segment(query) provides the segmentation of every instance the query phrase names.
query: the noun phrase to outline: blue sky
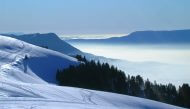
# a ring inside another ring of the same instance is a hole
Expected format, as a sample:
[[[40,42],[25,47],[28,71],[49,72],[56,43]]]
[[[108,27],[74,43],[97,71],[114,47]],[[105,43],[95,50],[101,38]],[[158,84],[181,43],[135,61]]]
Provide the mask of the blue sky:
[[[58,34],[123,34],[128,33],[139,30],[163,30],[186,29],[190,29],[190,0],[0,0],[0,32],[23,32],[27,33],[36,32],[54,32]]]

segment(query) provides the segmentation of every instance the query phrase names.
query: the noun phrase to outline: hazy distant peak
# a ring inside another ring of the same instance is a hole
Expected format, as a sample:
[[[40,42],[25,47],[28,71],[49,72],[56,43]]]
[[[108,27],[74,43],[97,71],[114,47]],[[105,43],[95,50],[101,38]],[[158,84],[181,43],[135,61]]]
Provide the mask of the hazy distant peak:
[[[0,33],[1,35],[5,34],[6,35],[13,35],[18,36],[19,35],[23,35],[25,33],[19,32],[8,32],[6,33]]]
[[[123,43],[126,44],[131,44],[129,43],[138,44],[171,44],[185,44],[190,43],[190,29],[185,29],[187,30],[175,30],[167,31],[169,30],[163,31],[150,31],[152,30],[146,31],[137,31],[125,36],[121,37],[114,37],[106,39],[98,40],[95,39],[91,40],[84,40],[80,39],[76,40],[70,40],[67,42],[72,42],[89,43],[103,43],[103,44],[107,43],[114,44],[112,43],[119,44]]]

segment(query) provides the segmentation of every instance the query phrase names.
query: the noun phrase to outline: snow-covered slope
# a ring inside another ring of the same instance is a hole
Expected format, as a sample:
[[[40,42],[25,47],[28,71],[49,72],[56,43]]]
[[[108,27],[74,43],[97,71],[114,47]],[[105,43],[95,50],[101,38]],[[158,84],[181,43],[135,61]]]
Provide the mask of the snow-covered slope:
[[[77,64],[77,60],[61,53],[50,50],[32,45],[19,40],[7,37],[1,36],[0,37],[0,71],[1,71],[0,75],[3,75],[8,77],[14,79],[25,82],[35,82],[40,80],[42,79],[35,79],[39,77],[48,82],[52,83],[56,83],[55,77],[57,68],[65,68],[72,64]]]
[[[33,34],[28,34],[20,35],[8,34],[4,34],[4,35],[14,38],[27,42],[31,44],[43,47],[48,47],[48,49],[49,49],[63,53],[69,55],[82,54],[82,52],[76,48],[72,46],[66,42],[60,39],[56,34],[52,33],[41,34],[39,33],[35,33]]]
[[[123,95],[84,89],[67,87],[62,87],[47,83],[46,81],[54,83],[55,73],[54,73],[57,68],[63,68],[71,65],[79,64],[75,59],[60,53],[32,45],[19,40],[7,37],[0,36],[0,109],[64,109],[62,108],[69,109],[178,109],[179,107],[140,98]]]
[[[181,109],[178,107],[153,101],[140,98],[111,93],[96,91],[89,90],[77,88],[65,87],[61,87],[53,85],[35,84],[16,83],[5,81],[0,80],[0,109],[54,109]]]

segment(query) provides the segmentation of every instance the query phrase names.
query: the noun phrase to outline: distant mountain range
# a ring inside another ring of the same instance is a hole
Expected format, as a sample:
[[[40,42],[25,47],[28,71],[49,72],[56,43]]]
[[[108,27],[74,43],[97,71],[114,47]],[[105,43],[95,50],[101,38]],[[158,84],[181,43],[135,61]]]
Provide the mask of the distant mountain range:
[[[164,31],[137,31],[130,34],[126,36],[120,37],[115,37],[104,39],[74,39],[66,40],[67,42],[74,43],[100,43],[104,44],[108,43],[113,44],[173,44],[171,43],[177,44],[186,43],[190,43],[190,29],[188,30],[182,30]]]

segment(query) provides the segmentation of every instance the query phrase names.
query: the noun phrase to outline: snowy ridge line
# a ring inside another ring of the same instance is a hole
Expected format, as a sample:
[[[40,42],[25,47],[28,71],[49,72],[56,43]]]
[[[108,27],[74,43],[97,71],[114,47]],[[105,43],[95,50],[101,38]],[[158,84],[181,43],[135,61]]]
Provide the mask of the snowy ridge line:
[[[20,41],[22,45],[23,46],[19,49],[15,51],[8,51],[12,54],[9,55],[9,54],[3,57],[4,58],[6,59],[7,58],[15,54],[16,53],[23,51],[23,50],[25,47],[24,43],[21,41]],[[11,62],[9,63],[11,63],[15,61],[17,59],[15,59]],[[1,67],[2,66],[4,65],[0,65],[0,69]]]
[[[13,54],[9,54],[2,57],[1,55],[1,57],[5,59],[7,59],[7,57],[9,57],[13,55],[15,54],[13,53],[17,53],[22,51],[23,48],[24,50],[24,45],[22,41],[22,45],[21,49],[19,49],[15,51],[8,51]],[[0,67],[2,66],[1,64]]]
[[[28,45],[24,45],[26,44],[22,41],[20,41],[20,44],[22,44],[22,47],[16,51],[15,52],[11,52],[9,51],[11,54],[8,56],[14,56],[11,62],[7,63],[4,64],[0,66],[0,71],[3,71],[5,76],[7,72],[7,70],[10,70],[11,68],[19,66],[19,65],[23,67],[19,68],[23,70],[23,73],[26,73],[27,71],[27,65],[26,65],[22,62],[24,62],[26,57],[24,56],[27,56],[32,50],[33,49],[29,47],[25,47]],[[22,64],[23,63],[23,66]]]

